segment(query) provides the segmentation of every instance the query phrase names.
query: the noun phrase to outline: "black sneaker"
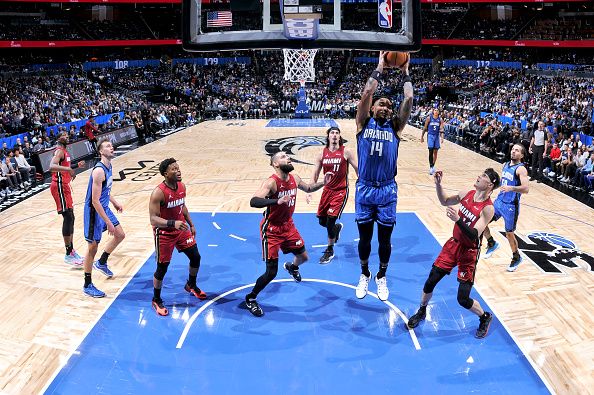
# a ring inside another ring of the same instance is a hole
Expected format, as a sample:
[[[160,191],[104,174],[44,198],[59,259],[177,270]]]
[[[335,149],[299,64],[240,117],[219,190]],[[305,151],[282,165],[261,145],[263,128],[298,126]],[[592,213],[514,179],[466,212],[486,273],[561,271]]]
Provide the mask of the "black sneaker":
[[[295,270],[291,269],[291,264],[290,262],[286,262],[284,265],[284,267],[293,278],[296,282],[301,282],[301,277],[300,273],[298,269]]]
[[[258,303],[255,299],[251,300],[247,299],[245,301],[246,306],[248,309],[254,316],[259,317],[263,316],[264,314],[263,310],[261,308]]]
[[[328,248],[324,251],[324,252],[322,257],[320,258],[319,263],[322,264],[326,264],[330,262],[333,259],[334,255],[333,248],[332,250]]]
[[[480,339],[484,338],[487,334],[493,317],[491,313],[485,311],[485,315],[480,317],[480,323],[475,335],[476,338]]]
[[[419,308],[417,312],[412,316],[410,318],[408,322],[408,327],[412,329],[417,327],[421,321],[423,321],[426,317],[426,308]]]
[[[341,223],[337,223],[334,225],[335,237],[335,243],[338,243],[340,235],[340,233],[343,227],[343,224]]]

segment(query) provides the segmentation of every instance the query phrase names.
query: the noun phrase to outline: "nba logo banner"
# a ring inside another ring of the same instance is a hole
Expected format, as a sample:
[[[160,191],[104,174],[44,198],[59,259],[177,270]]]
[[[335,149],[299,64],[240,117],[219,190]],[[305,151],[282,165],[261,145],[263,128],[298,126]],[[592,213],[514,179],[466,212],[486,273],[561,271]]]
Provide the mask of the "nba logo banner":
[[[378,23],[379,27],[387,29],[392,28],[392,0],[378,0]]]

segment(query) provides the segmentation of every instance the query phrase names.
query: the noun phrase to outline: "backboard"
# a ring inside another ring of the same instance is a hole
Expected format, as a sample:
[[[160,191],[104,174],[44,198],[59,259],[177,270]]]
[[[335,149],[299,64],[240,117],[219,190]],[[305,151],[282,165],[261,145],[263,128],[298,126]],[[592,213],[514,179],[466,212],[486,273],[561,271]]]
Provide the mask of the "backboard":
[[[395,50],[413,52],[419,50],[421,45],[421,29],[420,0],[370,0],[355,3],[345,0],[217,0],[183,0],[183,48],[189,51],[220,51],[250,49],[316,49]]]

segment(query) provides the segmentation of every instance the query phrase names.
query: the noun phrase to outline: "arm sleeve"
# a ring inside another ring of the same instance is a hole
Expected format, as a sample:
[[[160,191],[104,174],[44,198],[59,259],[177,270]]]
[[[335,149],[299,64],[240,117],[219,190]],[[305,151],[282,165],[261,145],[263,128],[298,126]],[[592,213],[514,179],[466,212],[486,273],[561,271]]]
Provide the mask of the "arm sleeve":
[[[250,201],[250,206],[253,207],[258,208],[262,208],[267,206],[276,205],[278,201],[278,199],[271,199],[256,197],[252,197]]]
[[[471,240],[475,240],[478,241],[478,232],[475,228],[470,228],[461,218],[456,221],[456,223],[460,228],[465,235],[468,236]]]

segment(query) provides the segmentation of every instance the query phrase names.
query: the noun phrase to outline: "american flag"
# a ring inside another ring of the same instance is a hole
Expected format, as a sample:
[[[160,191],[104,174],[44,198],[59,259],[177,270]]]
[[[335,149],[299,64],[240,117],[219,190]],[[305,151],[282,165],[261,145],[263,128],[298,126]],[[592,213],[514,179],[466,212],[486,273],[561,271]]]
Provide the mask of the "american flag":
[[[232,11],[214,11],[207,13],[207,27],[217,27],[232,26]]]

